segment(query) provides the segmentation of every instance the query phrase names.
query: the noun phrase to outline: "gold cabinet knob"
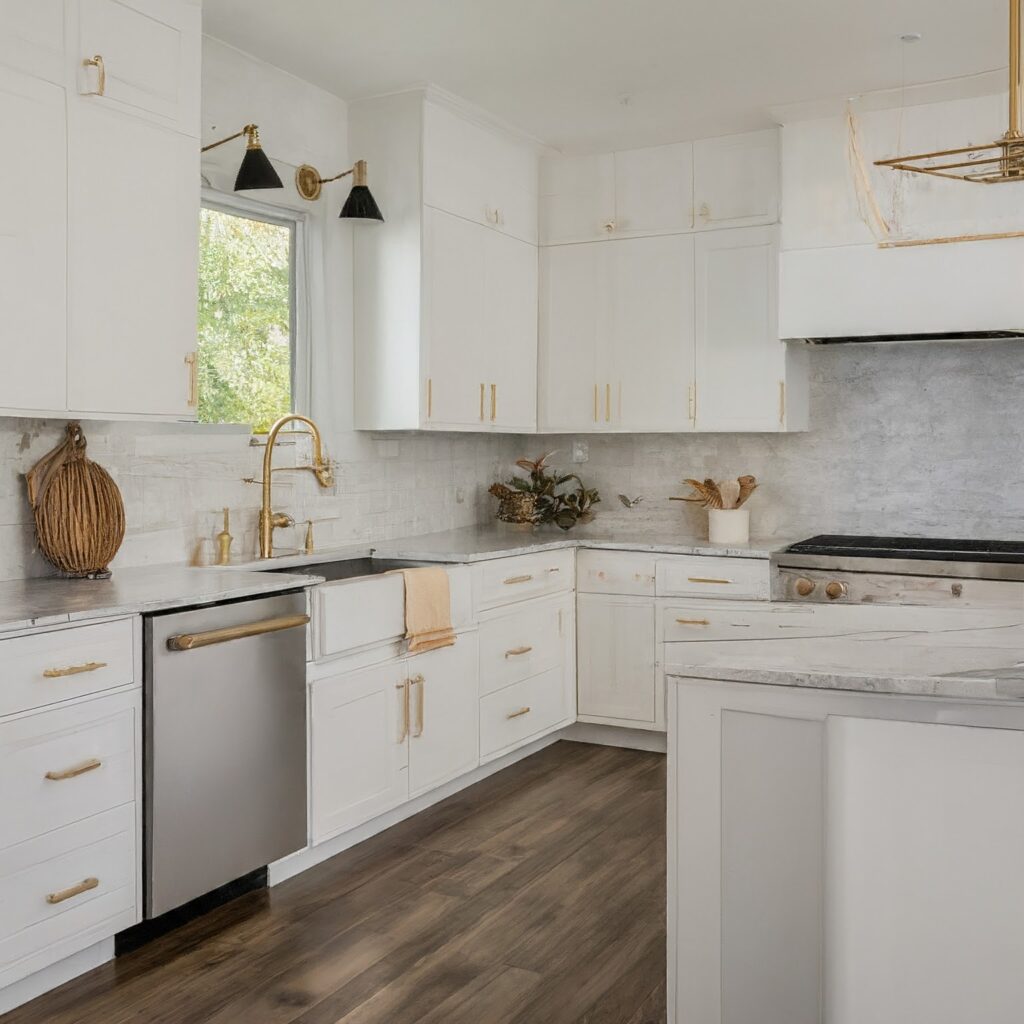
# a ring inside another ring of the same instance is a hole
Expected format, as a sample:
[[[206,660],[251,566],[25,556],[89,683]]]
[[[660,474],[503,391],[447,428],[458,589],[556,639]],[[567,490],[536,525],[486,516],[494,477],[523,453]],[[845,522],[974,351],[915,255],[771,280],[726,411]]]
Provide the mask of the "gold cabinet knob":
[[[825,590],[826,596],[831,600],[835,600],[839,598],[844,597],[847,593],[848,588],[846,583],[839,581],[832,581],[827,584]]]
[[[795,584],[795,588],[798,595],[802,597],[808,597],[816,588],[816,583],[808,578],[799,578]]]

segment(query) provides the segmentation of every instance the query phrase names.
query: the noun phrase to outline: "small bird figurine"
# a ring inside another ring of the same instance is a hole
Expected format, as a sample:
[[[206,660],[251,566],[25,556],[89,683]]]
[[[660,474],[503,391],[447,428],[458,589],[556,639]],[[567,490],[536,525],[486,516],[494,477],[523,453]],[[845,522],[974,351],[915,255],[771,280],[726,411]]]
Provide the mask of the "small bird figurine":
[[[631,509],[639,505],[643,500],[643,496],[638,496],[635,498],[631,498],[624,494],[619,494],[618,497],[621,502],[626,508]]]

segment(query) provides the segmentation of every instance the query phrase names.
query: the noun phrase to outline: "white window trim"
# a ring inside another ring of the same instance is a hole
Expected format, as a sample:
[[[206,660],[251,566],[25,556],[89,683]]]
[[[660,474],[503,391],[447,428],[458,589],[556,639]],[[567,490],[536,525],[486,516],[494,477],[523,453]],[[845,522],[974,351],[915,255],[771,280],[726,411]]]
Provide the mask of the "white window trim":
[[[294,267],[291,283],[290,306],[292,317],[291,329],[292,387],[291,403],[293,412],[310,416],[311,400],[311,373],[310,302],[307,245],[307,216],[303,213],[255,199],[204,187],[200,190],[202,207],[250,217],[290,228],[292,232],[292,256]]]

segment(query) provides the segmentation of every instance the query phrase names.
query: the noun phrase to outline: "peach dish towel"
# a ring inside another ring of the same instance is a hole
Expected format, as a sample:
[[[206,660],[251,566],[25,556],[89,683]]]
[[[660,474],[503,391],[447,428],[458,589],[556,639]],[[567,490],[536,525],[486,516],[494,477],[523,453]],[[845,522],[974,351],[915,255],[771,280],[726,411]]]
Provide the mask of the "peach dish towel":
[[[451,621],[451,606],[449,576],[445,569],[436,566],[398,570],[404,578],[406,634],[409,654],[416,654],[452,645],[457,642]]]

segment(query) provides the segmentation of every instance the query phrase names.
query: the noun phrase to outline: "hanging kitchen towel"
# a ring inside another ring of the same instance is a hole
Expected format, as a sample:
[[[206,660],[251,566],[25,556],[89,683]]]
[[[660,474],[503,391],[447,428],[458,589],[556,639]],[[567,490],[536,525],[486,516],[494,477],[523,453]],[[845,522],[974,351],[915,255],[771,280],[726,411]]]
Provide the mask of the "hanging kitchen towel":
[[[457,640],[451,623],[451,606],[449,576],[445,569],[437,567],[426,567],[399,570],[405,581],[405,603],[406,637],[408,641],[408,653],[413,654],[453,645]]]

